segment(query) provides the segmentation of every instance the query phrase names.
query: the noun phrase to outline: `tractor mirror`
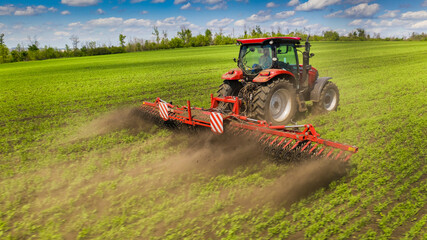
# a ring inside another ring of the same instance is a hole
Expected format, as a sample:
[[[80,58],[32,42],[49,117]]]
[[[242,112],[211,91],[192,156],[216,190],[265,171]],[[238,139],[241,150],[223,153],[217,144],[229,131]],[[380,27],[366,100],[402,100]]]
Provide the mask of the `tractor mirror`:
[[[233,58],[233,61],[236,62],[237,62],[236,58]]]
[[[311,52],[310,57],[312,57],[316,54],[312,53]]]

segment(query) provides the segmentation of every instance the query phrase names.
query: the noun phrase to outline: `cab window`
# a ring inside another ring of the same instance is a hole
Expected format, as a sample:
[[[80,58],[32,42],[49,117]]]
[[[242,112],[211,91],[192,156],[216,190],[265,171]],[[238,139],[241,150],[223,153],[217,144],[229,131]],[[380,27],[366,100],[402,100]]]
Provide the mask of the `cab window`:
[[[278,49],[277,50],[277,54],[279,65],[281,65],[281,63],[285,65],[297,65],[297,63],[295,55],[295,50],[293,46],[291,45],[280,45]]]

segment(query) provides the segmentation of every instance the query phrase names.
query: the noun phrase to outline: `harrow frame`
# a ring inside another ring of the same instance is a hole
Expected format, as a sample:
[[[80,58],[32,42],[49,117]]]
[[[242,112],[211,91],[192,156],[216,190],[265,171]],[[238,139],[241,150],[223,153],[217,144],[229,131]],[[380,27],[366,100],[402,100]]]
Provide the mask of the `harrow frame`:
[[[246,134],[253,135],[258,138],[258,142],[268,147],[290,151],[301,152],[305,151],[314,156],[325,156],[329,158],[341,159],[346,163],[353,154],[358,152],[358,147],[340,143],[320,138],[314,127],[310,124],[286,126],[275,126],[263,120],[252,119],[245,116],[239,115],[239,110],[242,103],[238,97],[231,96],[221,97],[215,97],[211,93],[211,107],[207,109],[196,107],[192,107],[190,101],[187,101],[187,106],[178,107],[159,98],[153,103],[144,101],[140,109],[150,108],[152,114],[156,114],[157,110],[160,117],[165,121],[175,121],[192,126],[200,126],[210,128],[215,134],[222,134],[224,131],[224,125],[226,130],[234,134]],[[218,107],[221,102],[232,104],[231,111],[225,111]],[[196,111],[201,116],[195,117],[192,111]],[[337,154],[335,150],[339,150]]]

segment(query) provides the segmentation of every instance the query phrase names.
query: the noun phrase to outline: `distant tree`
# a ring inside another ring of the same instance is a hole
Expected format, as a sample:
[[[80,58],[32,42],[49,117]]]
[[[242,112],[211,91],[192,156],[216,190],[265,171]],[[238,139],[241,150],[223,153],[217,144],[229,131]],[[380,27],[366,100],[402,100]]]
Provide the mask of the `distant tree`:
[[[177,34],[179,38],[183,40],[183,41],[186,45],[189,44],[190,40],[192,36],[192,34],[191,30],[187,28],[184,26],[182,26],[181,29],[182,30],[177,33]]]
[[[73,34],[69,39],[70,39],[72,43],[73,49],[75,52],[78,48],[79,38],[78,36]]]
[[[338,41],[339,39],[339,34],[335,31],[327,31],[323,32],[323,34],[324,40],[331,41]]]
[[[6,59],[8,55],[8,51],[9,51],[4,43],[4,33],[1,33],[0,36],[0,54],[1,60],[0,58],[0,63],[2,63],[6,62]]]
[[[156,39],[156,43],[159,44],[160,40],[160,34],[157,26],[155,26],[154,25],[152,34],[154,35]]]
[[[122,34],[120,34],[119,37],[120,44],[123,49],[125,46],[125,40],[126,36]]]
[[[0,36],[0,45],[4,45],[4,33],[1,33]]]
[[[207,40],[209,45],[212,43],[212,33],[210,29],[206,29],[205,34],[205,36]]]
[[[364,29],[362,28],[358,28],[356,29],[357,31],[357,36],[358,36],[360,40],[366,40],[366,34]]]

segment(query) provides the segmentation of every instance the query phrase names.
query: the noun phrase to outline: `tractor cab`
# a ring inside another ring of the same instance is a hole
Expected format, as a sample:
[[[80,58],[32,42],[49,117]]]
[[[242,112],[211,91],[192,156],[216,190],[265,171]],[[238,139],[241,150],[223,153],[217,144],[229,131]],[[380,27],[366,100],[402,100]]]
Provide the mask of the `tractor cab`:
[[[263,38],[255,39],[237,40],[241,44],[238,62],[238,66],[242,71],[247,80],[253,80],[262,70],[271,69],[281,69],[289,71],[295,76],[299,75],[298,67],[299,65],[297,52],[296,48],[300,41],[300,38],[288,37],[278,37],[276,38]]]

